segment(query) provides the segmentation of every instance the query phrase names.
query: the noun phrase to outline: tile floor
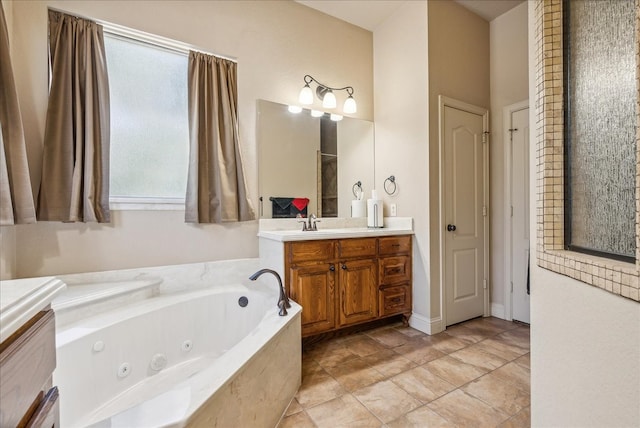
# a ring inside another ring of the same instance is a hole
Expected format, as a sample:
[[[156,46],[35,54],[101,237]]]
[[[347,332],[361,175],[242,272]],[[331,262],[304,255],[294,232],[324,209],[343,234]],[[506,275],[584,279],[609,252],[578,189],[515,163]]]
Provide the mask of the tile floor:
[[[529,327],[491,317],[471,320],[449,328],[443,333],[429,336],[399,323],[353,335],[333,339],[307,347],[303,351],[302,385],[277,428],[401,427],[530,427],[530,382]]]

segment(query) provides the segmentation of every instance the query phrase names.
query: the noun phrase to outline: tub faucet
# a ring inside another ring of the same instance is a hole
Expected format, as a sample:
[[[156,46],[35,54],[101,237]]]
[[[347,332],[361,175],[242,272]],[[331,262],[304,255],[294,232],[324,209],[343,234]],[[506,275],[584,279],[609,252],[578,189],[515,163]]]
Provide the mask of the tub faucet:
[[[287,314],[286,309],[292,307],[285,292],[280,275],[276,271],[269,269],[261,269],[249,277],[250,280],[254,281],[264,273],[269,273],[273,274],[276,278],[278,282],[280,290],[280,294],[277,306],[279,307],[279,316],[286,316]]]

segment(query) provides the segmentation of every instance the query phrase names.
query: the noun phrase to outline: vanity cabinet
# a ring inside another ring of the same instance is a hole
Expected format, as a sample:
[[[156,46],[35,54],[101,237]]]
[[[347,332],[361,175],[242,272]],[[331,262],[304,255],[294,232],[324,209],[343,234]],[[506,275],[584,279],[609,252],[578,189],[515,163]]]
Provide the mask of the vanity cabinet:
[[[49,309],[40,312],[6,340],[0,344],[0,427],[51,427],[59,425],[59,407],[57,387],[52,387],[52,373],[55,367],[55,324],[53,311]]]
[[[393,315],[404,314],[406,320],[411,312],[411,235],[401,236],[284,242],[284,266],[285,286],[290,297],[302,306],[302,337],[331,331]]]

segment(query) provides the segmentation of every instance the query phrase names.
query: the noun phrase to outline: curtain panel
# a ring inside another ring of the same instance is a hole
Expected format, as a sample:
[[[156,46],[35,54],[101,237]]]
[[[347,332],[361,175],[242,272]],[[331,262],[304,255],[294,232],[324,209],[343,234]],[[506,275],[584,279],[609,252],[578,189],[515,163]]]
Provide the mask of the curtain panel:
[[[51,84],[45,129],[42,178],[38,203],[38,220],[73,222],[96,222],[105,223],[110,221],[109,200],[109,143],[110,139],[109,90],[102,26],[88,20],[49,10],[49,38],[51,69]]]
[[[0,1],[0,163],[0,225],[9,225],[23,223],[34,223],[36,219],[34,200],[29,172],[23,125],[11,62],[8,32],[2,4]]]
[[[188,98],[190,149],[185,214],[185,221],[197,223],[214,223],[255,220],[255,214],[247,193],[239,145],[237,109],[237,64],[232,61],[197,52],[191,51],[189,55],[188,78]]]

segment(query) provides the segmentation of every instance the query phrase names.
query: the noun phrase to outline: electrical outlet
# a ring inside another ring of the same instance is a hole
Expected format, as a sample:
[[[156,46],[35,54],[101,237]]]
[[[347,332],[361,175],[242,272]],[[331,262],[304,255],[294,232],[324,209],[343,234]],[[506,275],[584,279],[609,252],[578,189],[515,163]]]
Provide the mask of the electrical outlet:
[[[391,217],[395,217],[397,214],[397,207],[395,203],[391,203],[393,204],[390,204],[390,215]]]

